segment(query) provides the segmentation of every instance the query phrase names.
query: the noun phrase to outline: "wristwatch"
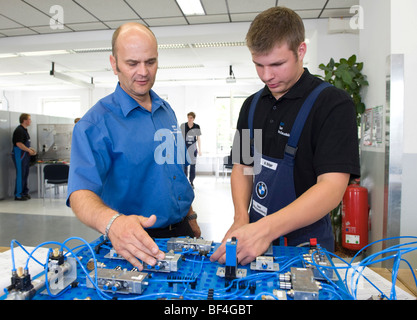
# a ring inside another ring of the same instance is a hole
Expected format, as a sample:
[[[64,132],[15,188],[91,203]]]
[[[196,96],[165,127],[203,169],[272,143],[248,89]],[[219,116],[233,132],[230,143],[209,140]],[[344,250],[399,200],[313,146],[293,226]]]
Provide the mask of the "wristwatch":
[[[186,216],[185,219],[186,220],[188,221],[191,220],[197,219],[197,215],[194,211],[192,214]]]

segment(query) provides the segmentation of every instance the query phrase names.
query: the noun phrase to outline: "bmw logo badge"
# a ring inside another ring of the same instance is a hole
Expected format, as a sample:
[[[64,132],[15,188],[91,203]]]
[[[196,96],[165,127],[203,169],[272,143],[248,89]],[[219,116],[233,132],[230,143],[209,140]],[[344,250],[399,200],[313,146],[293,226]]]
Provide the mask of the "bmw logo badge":
[[[265,183],[261,181],[257,183],[256,188],[256,192],[257,196],[261,199],[264,199],[267,195],[267,187]]]

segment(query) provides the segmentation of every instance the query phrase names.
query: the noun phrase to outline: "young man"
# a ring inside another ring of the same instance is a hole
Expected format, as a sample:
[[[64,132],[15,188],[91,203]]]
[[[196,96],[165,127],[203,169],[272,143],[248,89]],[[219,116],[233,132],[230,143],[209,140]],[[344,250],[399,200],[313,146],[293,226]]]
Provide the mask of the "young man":
[[[187,115],[188,121],[185,123],[181,124],[181,131],[185,140],[186,147],[187,149],[187,153],[190,158],[190,165],[189,180],[192,187],[195,188],[193,183],[196,175],[196,165],[197,153],[200,157],[202,153],[201,150],[201,130],[199,125],[195,123],[195,113],[190,111]],[[188,177],[188,166],[185,166],[184,171],[186,176]]]
[[[15,199],[15,200],[22,201],[30,199],[29,191],[28,186],[28,179],[30,163],[30,156],[36,155],[36,151],[31,147],[31,143],[30,136],[27,129],[31,124],[31,115],[24,113],[22,113],[19,118],[20,125],[16,128],[13,134],[12,140],[13,144],[13,148],[12,155],[16,170]]]
[[[325,249],[333,250],[334,242],[329,212],[340,203],[350,178],[360,175],[358,143],[354,105],[347,93],[334,87],[323,88],[311,105],[311,111],[301,107],[315,89],[322,86],[322,81],[309,73],[303,66],[303,59],[306,53],[305,32],[303,23],[300,17],[289,8],[275,7],[265,11],[257,16],[251,25],[247,35],[247,43],[259,77],[266,85],[259,95],[257,104],[253,107],[251,105],[255,95],[249,97],[242,106],[237,126],[239,134],[236,140],[239,150],[234,145],[233,152],[249,148],[250,141],[245,141],[243,132],[251,127],[262,130],[262,143],[257,145],[255,140],[254,156],[256,163],[249,163],[239,154],[240,161],[234,164],[231,179],[232,194],[235,210],[234,222],[224,237],[223,243],[211,257],[212,261],[225,262],[225,241],[233,236],[237,238],[237,259],[242,265],[247,264],[266,251],[269,245],[284,243],[291,246],[295,246],[315,238]],[[247,175],[248,169],[253,165],[255,175]],[[305,122],[300,121],[297,117],[302,115],[306,118]]]
[[[112,42],[113,52],[110,58],[112,68],[119,81],[114,93],[102,99],[86,113],[74,128],[67,203],[82,222],[107,236],[110,240],[115,250],[133,265],[142,270],[141,261],[154,266],[156,259],[163,259],[164,255],[151,237],[198,236],[200,232],[191,205],[194,198],[194,193],[184,174],[182,161],[170,161],[177,159],[176,148],[161,150],[162,140],[172,147],[182,140],[181,136],[174,142],[174,135],[178,130],[178,124],[173,109],[151,89],[154,83],[158,66],[157,40],[149,28],[137,23],[128,23],[118,28],[114,33]],[[167,161],[159,161],[165,157]]]

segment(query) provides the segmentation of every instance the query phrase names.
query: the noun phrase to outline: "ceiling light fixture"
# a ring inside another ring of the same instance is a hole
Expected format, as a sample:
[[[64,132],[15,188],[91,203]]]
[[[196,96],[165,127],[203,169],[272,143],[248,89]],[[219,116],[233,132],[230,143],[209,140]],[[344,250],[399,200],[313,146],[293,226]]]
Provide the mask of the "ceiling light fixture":
[[[76,85],[93,89],[95,86],[93,82],[93,78],[91,78],[91,82],[90,83],[77,79],[61,73],[56,72],[55,69],[55,64],[56,63],[52,62],[52,68],[50,72],[50,75],[54,77],[71,83]]]
[[[17,53],[21,56],[28,56],[26,57],[33,56],[40,56],[53,55],[62,54],[66,54],[70,53],[66,50],[51,50],[49,51],[39,51],[27,52],[23,52]]]
[[[185,16],[186,15],[205,15],[205,12],[200,0],[176,0],[177,3],[181,9]]]

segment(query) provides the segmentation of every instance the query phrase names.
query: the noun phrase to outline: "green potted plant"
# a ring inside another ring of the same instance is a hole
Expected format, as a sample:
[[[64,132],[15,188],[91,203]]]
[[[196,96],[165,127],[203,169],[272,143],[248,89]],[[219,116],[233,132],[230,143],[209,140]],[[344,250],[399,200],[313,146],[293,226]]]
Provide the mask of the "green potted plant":
[[[361,116],[365,110],[365,105],[362,100],[361,91],[364,87],[369,85],[365,75],[362,74],[363,67],[363,63],[357,61],[356,55],[353,55],[347,59],[341,58],[337,63],[332,57],[327,65],[323,64],[319,64],[319,68],[324,71],[324,76],[318,74],[317,76],[330,83],[336,87],[344,90],[351,96],[356,108],[357,124],[359,128],[361,124]],[[331,217],[335,238],[335,250],[341,249],[341,225],[342,221],[341,204],[339,204],[331,213]]]
[[[318,75],[319,77],[335,86],[348,92],[352,98],[356,108],[357,120],[358,127],[360,126],[361,116],[365,110],[365,105],[362,100],[361,95],[361,91],[364,87],[369,85],[365,75],[362,74],[363,66],[363,62],[357,62],[357,58],[355,54],[348,58],[349,59],[341,58],[337,63],[332,57],[327,65],[321,64],[320,63],[319,68],[324,71],[324,76]]]

